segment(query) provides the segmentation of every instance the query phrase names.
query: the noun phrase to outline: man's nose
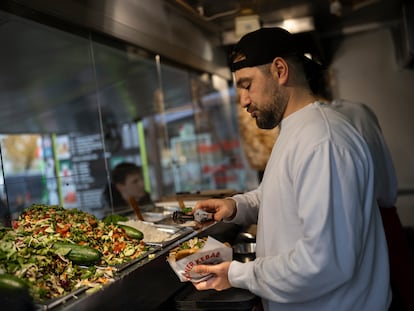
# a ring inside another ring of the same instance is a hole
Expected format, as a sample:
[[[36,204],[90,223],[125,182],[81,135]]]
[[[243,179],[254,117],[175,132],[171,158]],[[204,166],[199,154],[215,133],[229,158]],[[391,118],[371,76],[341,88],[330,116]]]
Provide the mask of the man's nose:
[[[240,105],[243,107],[241,108],[246,108],[251,102],[251,100],[247,91],[246,90],[242,90],[241,92],[240,90],[240,96],[239,94],[240,100]]]

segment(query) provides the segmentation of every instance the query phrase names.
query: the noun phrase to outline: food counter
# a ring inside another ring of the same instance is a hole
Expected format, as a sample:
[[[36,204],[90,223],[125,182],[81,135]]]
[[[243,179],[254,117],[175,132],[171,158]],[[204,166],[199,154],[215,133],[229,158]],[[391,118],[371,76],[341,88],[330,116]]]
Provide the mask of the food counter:
[[[156,310],[160,309],[164,302],[180,288],[182,284],[178,284],[174,273],[168,265],[165,259],[165,255],[166,250],[161,250],[154,259],[150,260],[146,259],[136,264],[132,265],[119,273],[119,277],[112,283],[104,287],[100,290],[90,295],[84,293],[75,299],[71,299],[66,303],[58,305],[54,310],[117,310]]]
[[[36,304],[33,310],[113,310],[117,309],[128,310],[175,310],[176,298],[180,299],[177,310],[185,310],[189,306],[190,310],[198,310],[194,306],[194,299],[200,299],[209,301],[227,293],[206,291],[207,296],[200,294],[194,297],[194,288],[190,282],[181,282],[167,261],[169,251],[183,242],[195,237],[205,237],[210,236],[219,241],[233,243],[238,235],[241,228],[237,225],[220,222],[211,224],[198,228],[191,226],[180,226],[173,223],[171,215],[160,222],[153,224],[156,228],[167,229],[174,228],[174,235],[164,243],[148,243],[148,251],[142,256],[116,266],[117,270],[114,274],[111,282],[95,289],[85,286],[72,291],[68,294]],[[27,308],[21,303],[25,300],[15,296],[15,303],[6,300],[9,310],[24,310]],[[246,297],[245,293],[237,291],[228,291],[228,295],[222,299],[240,299],[237,297]],[[31,229],[25,225],[25,231]],[[137,222],[142,226],[147,223]],[[188,295],[190,301],[185,301]],[[44,218],[40,221],[44,225]],[[94,266],[99,268],[99,263]]]
[[[220,222],[212,225],[207,228],[195,231],[178,240],[170,245],[156,252],[156,257],[150,260],[146,259],[135,264],[122,271],[119,279],[95,293],[88,296],[84,294],[75,299],[71,299],[66,303],[56,307],[52,310],[72,310],[76,311],[89,310],[175,310],[175,304],[174,299],[179,292],[191,284],[180,282],[166,260],[169,250],[174,247],[182,241],[194,236],[211,236],[221,241],[233,241],[237,235],[239,230],[237,226]]]

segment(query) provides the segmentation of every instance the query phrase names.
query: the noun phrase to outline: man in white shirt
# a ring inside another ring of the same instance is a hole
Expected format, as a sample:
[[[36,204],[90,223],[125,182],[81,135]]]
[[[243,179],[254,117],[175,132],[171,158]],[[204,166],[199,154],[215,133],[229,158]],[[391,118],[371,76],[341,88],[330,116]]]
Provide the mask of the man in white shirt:
[[[257,223],[256,260],[246,263],[234,261],[211,266],[200,265],[194,268],[195,272],[214,274],[208,280],[194,284],[198,290],[212,289],[221,290],[231,287],[246,288],[262,298],[264,310],[387,310],[391,300],[387,247],[377,202],[373,160],[367,143],[361,134],[345,115],[318,101],[309,86],[305,72],[317,65],[301,53],[293,35],[280,28],[263,28],[246,35],[236,44],[230,62],[239,92],[241,105],[251,114],[260,128],[269,129],[279,126],[280,132],[265,170],[262,182],[258,189],[223,200],[214,199],[199,202],[196,207],[215,212],[215,219],[229,221],[245,225]]]

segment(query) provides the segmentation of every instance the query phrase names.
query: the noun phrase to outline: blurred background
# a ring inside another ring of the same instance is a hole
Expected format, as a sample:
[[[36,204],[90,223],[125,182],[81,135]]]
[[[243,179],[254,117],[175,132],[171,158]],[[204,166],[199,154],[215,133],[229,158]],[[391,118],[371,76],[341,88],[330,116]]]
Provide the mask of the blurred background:
[[[327,96],[364,102],[376,112],[394,160],[399,180],[398,210],[405,226],[414,226],[414,141],[413,106],[414,64],[414,7],[412,2],[399,0],[303,0],[281,1],[156,0],[150,1],[115,0],[91,1],[3,0],[0,4],[0,127],[1,175],[0,180],[1,218],[5,223],[16,218],[21,211],[33,203],[59,204],[69,208],[78,208],[102,217],[101,192],[110,180],[110,170],[119,162],[130,161],[143,166],[145,186],[155,201],[181,193],[196,193],[210,190],[229,189],[239,192],[256,188],[272,145],[277,138],[277,131],[259,132],[253,123],[246,119],[239,108],[226,56],[230,48],[245,33],[260,27],[281,26],[298,35],[309,56],[327,66],[324,89]]]

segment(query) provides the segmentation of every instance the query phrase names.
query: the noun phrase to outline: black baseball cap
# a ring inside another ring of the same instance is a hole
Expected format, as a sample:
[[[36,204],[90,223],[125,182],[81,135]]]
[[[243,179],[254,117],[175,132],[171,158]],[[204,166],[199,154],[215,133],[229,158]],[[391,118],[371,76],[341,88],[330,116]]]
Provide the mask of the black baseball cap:
[[[281,57],[296,56],[302,59],[306,70],[321,70],[322,66],[318,63],[305,56],[295,36],[283,28],[275,27],[262,28],[244,35],[233,48],[229,56],[229,61],[231,72],[247,67],[253,67],[271,63],[275,57]],[[236,57],[241,54],[244,56],[241,60],[236,60]]]

